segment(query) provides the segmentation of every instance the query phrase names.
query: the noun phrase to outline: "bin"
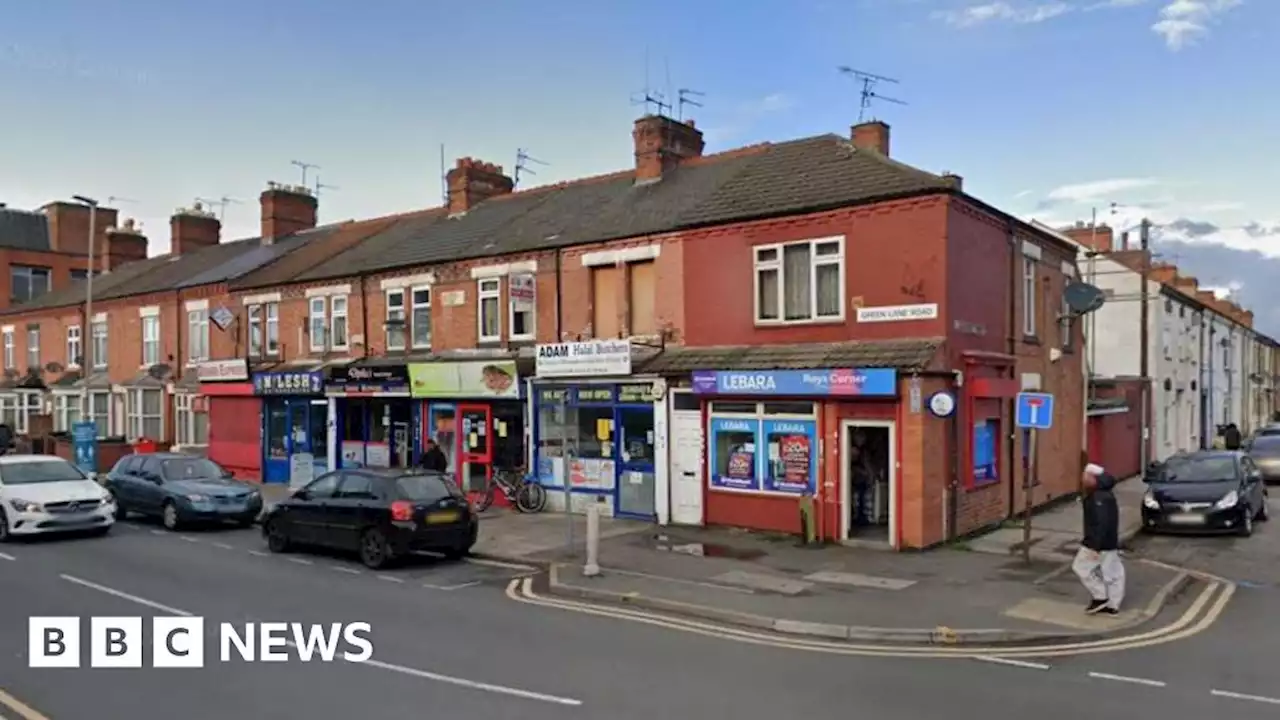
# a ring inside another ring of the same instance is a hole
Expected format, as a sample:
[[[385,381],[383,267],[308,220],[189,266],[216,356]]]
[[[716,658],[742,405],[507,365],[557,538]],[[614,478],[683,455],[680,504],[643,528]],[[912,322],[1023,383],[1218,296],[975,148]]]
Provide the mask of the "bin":
[[[140,454],[152,454],[157,452],[157,442],[151,439],[143,438],[136,441],[133,445],[134,452]]]

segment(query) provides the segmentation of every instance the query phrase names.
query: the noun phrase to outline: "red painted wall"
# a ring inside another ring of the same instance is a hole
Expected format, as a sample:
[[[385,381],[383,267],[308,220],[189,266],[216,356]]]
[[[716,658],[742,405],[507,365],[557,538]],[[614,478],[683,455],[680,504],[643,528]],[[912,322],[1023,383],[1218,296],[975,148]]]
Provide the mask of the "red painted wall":
[[[234,473],[237,478],[261,482],[261,460],[262,456],[261,433],[261,400],[256,397],[212,396],[208,398],[209,420],[209,432],[208,457]]]
[[[977,212],[968,203],[954,199],[949,201],[946,214],[949,249],[946,258],[946,296],[948,324],[945,329],[953,366],[960,367],[958,359],[964,351],[1008,352],[1007,331],[1009,307],[1012,303],[1009,275],[1012,250],[1006,233],[989,216]]]

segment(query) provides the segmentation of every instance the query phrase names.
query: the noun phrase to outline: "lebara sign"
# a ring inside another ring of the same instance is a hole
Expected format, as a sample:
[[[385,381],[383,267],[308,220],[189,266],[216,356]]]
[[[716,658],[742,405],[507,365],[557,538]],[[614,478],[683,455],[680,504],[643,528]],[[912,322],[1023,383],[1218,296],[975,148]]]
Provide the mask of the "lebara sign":
[[[539,378],[551,378],[631,375],[632,344],[630,340],[596,340],[592,341],[540,345],[537,347],[536,374]]]
[[[897,395],[896,370],[889,368],[838,368],[834,369],[752,371],[694,371],[692,379],[695,394],[831,397],[893,397]]]

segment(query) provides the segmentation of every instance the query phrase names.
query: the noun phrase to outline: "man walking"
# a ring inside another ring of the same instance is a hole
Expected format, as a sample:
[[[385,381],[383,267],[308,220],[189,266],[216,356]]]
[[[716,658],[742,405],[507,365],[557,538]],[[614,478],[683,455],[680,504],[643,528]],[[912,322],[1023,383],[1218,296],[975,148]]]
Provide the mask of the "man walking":
[[[1119,553],[1119,514],[1117,501],[1112,491],[1116,483],[1115,478],[1098,465],[1089,463],[1084,468],[1082,480],[1083,534],[1081,545],[1073,562],[1073,569],[1092,597],[1085,611],[1089,614],[1117,615],[1124,599],[1125,585],[1125,572]]]

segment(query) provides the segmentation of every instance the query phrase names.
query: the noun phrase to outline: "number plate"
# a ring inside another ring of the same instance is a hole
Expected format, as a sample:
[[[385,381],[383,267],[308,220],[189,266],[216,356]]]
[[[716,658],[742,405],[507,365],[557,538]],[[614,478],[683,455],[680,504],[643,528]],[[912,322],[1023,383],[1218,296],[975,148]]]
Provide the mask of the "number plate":
[[[1205,520],[1204,516],[1193,514],[1181,513],[1179,514],[1173,514],[1168,517],[1168,521],[1173,524],[1184,525],[1199,525],[1204,524]]]
[[[460,514],[456,511],[441,512],[429,513],[425,519],[426,524],[434,525],[435,524],[446,524],[458,521]]]

